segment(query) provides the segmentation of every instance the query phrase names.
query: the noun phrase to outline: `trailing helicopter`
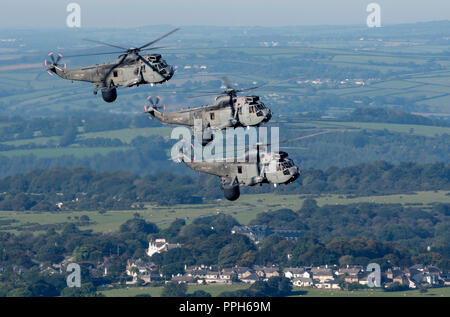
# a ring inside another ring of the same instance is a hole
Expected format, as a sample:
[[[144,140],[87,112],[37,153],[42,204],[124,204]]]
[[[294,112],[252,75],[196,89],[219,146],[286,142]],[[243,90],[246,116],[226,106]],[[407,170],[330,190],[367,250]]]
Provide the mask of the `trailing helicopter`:
[[[59,53],[55,55],[53,52],[48,53],[50,60],[45,59],[44,64],[47,68],[47,72],[51,75],[55,74],[64,79],[75,81],[83,81],[93,83],[95,95],[101,89],[103,99],[107,102],[114,102],[117,97],[117,87],[129,87],[147,84],[153,85],[157,84],[161,84],[171,79],[174,74],[174,68],[166,63],[160,54],[140,55],[140,51],[149,51],[163,48],[165,47],[152,47],[150,46],[179,30],[177,28],[158,38],[139,47],[126,48],[94,40],[84,39],[87,41],[120,49],[123,51],[101,53],[85,54],[66,56],[66,58],[110,54],[121,54],[115,62],[66,70],[66,64],[59,63],[64,56]]]
[[[266,184],[274,184],[275,188],[278,184],[288,184],[294,182],[300,175],[299,169],[294,163],[292,159],[288,158],[288,153],[282,151],[276,152],[267,152],[267,148],[270,144],[257,143],[245,152],[244,157],[235,157],[232,162],[227,158],[213,159],[208,158],[197,161],[184,153],[184,146],[179,149],[177,157],[171,159],[179,163],[182,162],[192,169],[201,172],[217,176],[221,178],[221,187],[227,200],[234,201],[240,197],[240,186],[252,186]],[[317,133],[278,142],[278,144],[286,143],[304,139],[340,130],[326,130]]]
[[[165,124],[170,124],[183,125],[193,127],[195,119],[201,119],[203,135],[202,144],[205,145],[213,140],[213,130],[222,130],[227,128],[248,127],[252,126],[256,127],[270,120],[272,116],[271,110],[265,106],[258,96],[245,96],[241,97],[237,94],[260,88],[267,85],[262,85],[244,89],[234,89],[226,77],[223,80],[226,86],[226,90],[221,92],[209,92],[204,95],[195,96],[190,98],[220,94],[215,99],[214,104],[182,110],[166,113],[161,112],[160,109],[165,109],[165,106],[159,106],[160,96],[157,97],[155,102],[152,97],[147,97],[151,105],[144,107],[144,111],[157,119]]]

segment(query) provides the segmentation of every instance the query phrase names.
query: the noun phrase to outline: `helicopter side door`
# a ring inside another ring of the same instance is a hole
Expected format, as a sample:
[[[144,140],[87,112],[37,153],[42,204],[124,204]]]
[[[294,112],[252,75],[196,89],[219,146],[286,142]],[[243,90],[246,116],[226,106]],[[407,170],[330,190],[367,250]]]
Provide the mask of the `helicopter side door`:
[[[247,186],[252,186],[257,184],[260,177],[259,178],[259,173],[258,168],[256,163],[246,162],[248,163],[235,163],[235,170],[236,176],[239,182],[239,183],[243,184]]]
[[[231,127],[232,125],[231,121],[232,119],[232,112],[231,107],[225,107],[223,108],[207,111],[206,110],[204,119],[209,125],[212,129],[223,129],[227,127]]]
[[[147,65],[146,64],[142,64],[140,68],[140,74],[142,79],[147,83],[153,83],[158,81],[158,79],[156,75],[157,73]]]
[[[121,68],[117,68],[112,71],[110,76],[110,80],[112,80],[116,86],[123,86],[123,72]]]

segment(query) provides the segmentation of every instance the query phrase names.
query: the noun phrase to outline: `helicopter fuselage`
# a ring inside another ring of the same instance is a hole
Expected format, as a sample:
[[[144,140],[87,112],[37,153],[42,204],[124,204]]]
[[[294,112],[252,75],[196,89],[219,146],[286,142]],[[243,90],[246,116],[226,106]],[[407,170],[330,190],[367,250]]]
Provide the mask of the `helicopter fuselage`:
[[[212,130],[220,130],[230,128],[253,126],[258,126],[263,123],[269,121],[272,115],[271,111],[263,103],[259,101],[259,97],[254,96],[238,97],[221,96],[216,99],[214,104],[188,109],[173,112],[163,113],[153,107],[149,107],[148,112],[153,116],[163,123],[190,126],[194,126],[195,120],[202,119],[202,126],[203,130],[211,129]]]
[[[135,85],[148,84],[160,84],[165,82],[172,78],[174,72],[173,68],[164,61],[159,54],[141,56],[148,61],[148,65],[136,57],[128,56],[120,66],[117,65],[121,59],[121,57],[114,63],[101,64],[67,70],[61,68],[56,66],[50,66],[49,70],[55,73],[60,77],[68,80],[89,82],[93,83],[95,89],[102,88],[131,87]]]
[[[237,196],[234,200],[239,197],[239,191],[237,187],[242,186],[254,186],[258,184],[270,183],[275,185],[282,184],[288,184],[296,180],[300,174],[298,168],[288,156],[286,152],[274,153],[261,152],[254,154],[254,158],[258,155],[260,159],[253,161],[249,159],[249,153],[248,151],[244,160],[235,160],[232,163],[225,159],[209,159],[198,161],[186,159],[184,156],[182,161],[193,170],[217,176],[221,178],[222,182],[222,187],[226,192],[227,188],[237,188]]]

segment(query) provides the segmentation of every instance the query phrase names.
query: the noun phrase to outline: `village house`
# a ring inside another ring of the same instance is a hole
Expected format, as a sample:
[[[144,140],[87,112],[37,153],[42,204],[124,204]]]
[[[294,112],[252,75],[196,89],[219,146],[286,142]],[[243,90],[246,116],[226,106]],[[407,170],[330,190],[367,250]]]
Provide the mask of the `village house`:
[[[300,287],[310,287],[314,286],[314,283],[312,279],[311,278],[303,277],[295,277],[297,278],[293,278],[292,281],[293,286]]]
[[[312,273],[311,273],[304,268],[286,268],[282,270],[285,277],[290,279],[299,278],[310,278],[312,277]]]
[[[252,273],[250,274],[245,276],[245,277],[239,279],[244,283],[249,284],[252,284],[261,279],[259,277],[256,273]]]
[[[233,269],[231,268],[224,268],[223,270],[222,268],[220,275],[221,273],[221,278],[222,280],[226,280],[231,282],[231,279],[232,277],[235,273]]]
[[[404,272],[398,268],[394,268],[392,269],[388,269],[386,273],[386,278],[393,283],[398,283],[402,285],[409,285],[409,280],[405,273],[406,272]]]
[[[161,276],[152,272],[156,269],[156,265],[153,263],[147,263],[139,259],[134,261],[127,260],[126,273],[127,275],[132,277],[132,281],[127,281],[126,284],[136,284],[139,279],[144,281],[144,283],[150,283],[154,281],[159,281],[161,278]]]
[[[185,266],[185,276],[191,277],[197,279],[198,284],[204,284],[204,283],[208,284],[217,283],[225,284],[231,282],[231,275],[235,272],[231,269],[226,269],[220,270],[219,268],[211,266],[208,267],[203,265],[199,266]]]
[[[447,274],[441,274],[440,277],[441,282],[442,280],[442,285],[446,286],[450,286],[450,273],[445,273]]]
[[[363,267],[361,266],[350,266],[348,265],[344,268],[340,268],[335,274],[339,276],[343,275],[344,277],[344,281],[348,283],[358,283],[359,281],[359,276],[358,276],[362,271],[363,273]]]
[[[327,279],[329,280],[321,281],[318,283],[314,284],[315,287],[321,289],[334,289],[338,290],[341,289],[339,285],[339,282],[334,279]]]
[[[180,274],[172,276],[171,281],[179,284],[188,283],[194,283],[195,281],[195,279],[191,276],[183,275]],[[166,282],[167,284],[167,281]]]
[[[325,267],[315,267],[311,268],[312,278],[321,282],[323,282],[327,280],[334,280],[334,277],[333,270],[327,266]]]
[[[369,281],[368,282],[369,276],[372,272],[360,272],[357,277],[358,279],[358,283],[362,285],[368,285]]]
[[[276,277],[280,276],[279,269],[280,268],[276,266],[272,267],[264,267],[256,266],[255,265],[254,270],[260,279],[266,280],[272,277]]]
[[[244,279],[251,275],[252,274],[254,274],[254,270],[250,268],[246,267],[235,267],[234,270],[240,280]]]
[[[440,276],[441,272],[437,267],[431,266],[424,266],[421,264],[416,264],[407,269],[405,275],[409,279],[409,283],[412,287],[410,288],[415,288],[422,284],[436,285],[440,283]]]
[[[157,253],[166,252],[171,249],[178,248],[182,247],[181,246],[180,244],[170,244],[164,239],[156,239],[155,241],[151,241],[149,242],[149,246],[146,252],[146,254],[150,257],[155,254]]]

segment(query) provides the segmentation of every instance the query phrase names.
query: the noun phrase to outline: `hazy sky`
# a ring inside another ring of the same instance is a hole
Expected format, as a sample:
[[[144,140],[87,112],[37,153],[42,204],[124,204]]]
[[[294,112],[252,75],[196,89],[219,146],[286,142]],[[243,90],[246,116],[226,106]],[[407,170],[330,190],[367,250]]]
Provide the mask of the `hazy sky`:
[[[392,24],[439,20],[450,20],[450,0],[444,0],[263,0],[163,0],[159,1],[147,0],[0,0],[0,27],[65,27],[67,14],[66,9],[67,3],[76,2],[81,6],[81,19],[82,27],[98,27],[121,26],[128,27],[159,24],[188,25],[253,26],[275,26],[341,24],[364,24],[368,14],[365,9],[369,3],[375,2],[381,5],[382,10],[381,14],[382,24]]]

